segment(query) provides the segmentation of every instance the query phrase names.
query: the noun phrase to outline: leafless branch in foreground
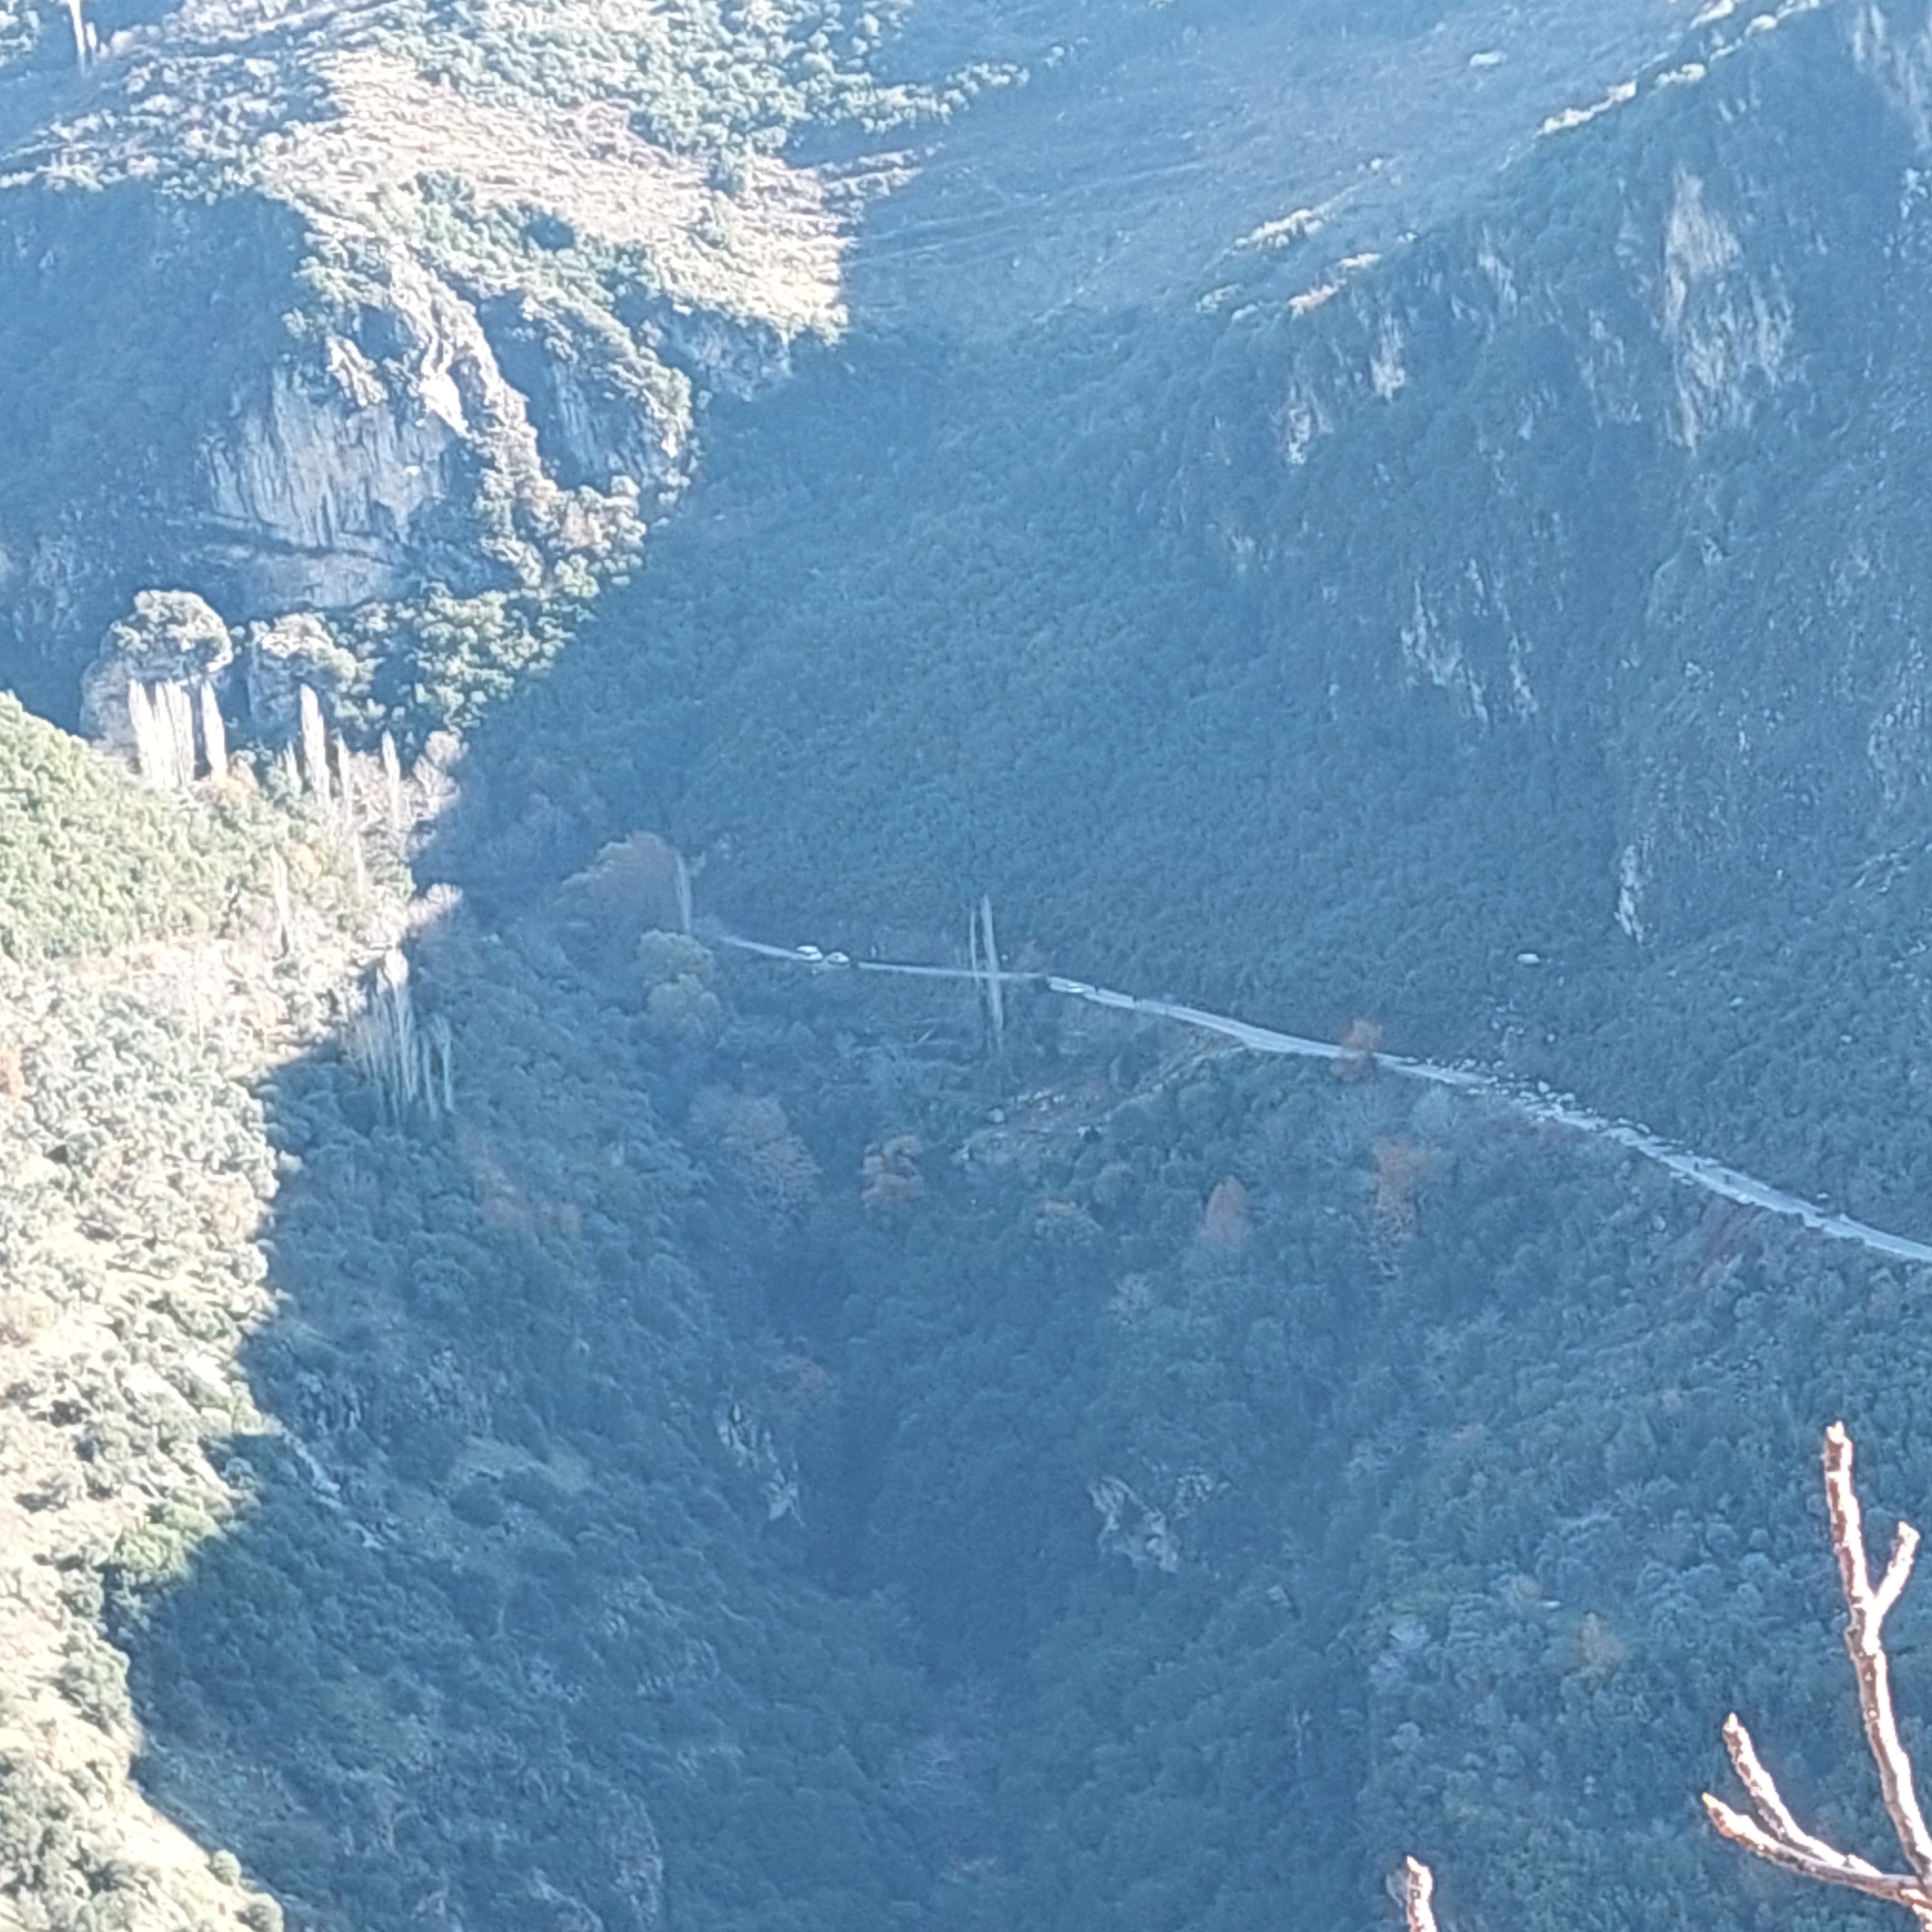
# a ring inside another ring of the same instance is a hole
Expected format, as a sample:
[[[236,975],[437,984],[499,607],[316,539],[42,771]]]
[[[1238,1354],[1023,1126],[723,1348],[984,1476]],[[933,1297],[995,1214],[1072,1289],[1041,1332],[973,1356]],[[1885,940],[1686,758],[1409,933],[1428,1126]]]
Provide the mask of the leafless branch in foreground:
[[[1860,1508],[1853,1482],[1853,1445],[1842,1424],[1833,1425],[1826,1434],[1823,1461],[1831,1533],[1847,1607],[1845,1641],[1856,1675],[1864,1732],[1878,1772],[1885,1806],[1910,1870],[1909,1875],[1892,1875],[1854,1856],[1841,1852],[1800,1828],[1757,1754],[1748,1730],[1734,1713],[1726,1719],[1723,1733],[1728,1754],[1756,1815],[1746,1816],[1707,1792],[1702,1802],[1719,1834],[1781,1870],[1898,1905],[1912,1913],[1922,1932],[1932,1932],[1932,1840],[1916,1793],[1913,1768],[1898,1732],[1881,1629],[1909,1578],[1920,1539],[1916,1528],[1900,1522],[1885,1574],[1874,1589],[1870,1576]]]
[[[1407,1932],[1438,1932],[1432,1910],[1433,1875],[1430,1868],[1411,1856],[1405,1862],[1403,1898]]]

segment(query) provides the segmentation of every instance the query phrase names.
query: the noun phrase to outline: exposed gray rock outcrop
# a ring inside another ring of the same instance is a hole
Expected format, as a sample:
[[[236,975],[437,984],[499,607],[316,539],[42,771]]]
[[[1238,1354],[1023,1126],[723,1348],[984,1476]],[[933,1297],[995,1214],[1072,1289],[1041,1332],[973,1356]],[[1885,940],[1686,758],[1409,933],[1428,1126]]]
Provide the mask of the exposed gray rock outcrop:
[[[136,733],[130,720],[130,691],[136,686],[170,686],[186,691],[221,680],[235,657],[232,638],[218,613],[202,598],[190,592],[146,590],[136,595],[131,614],[110,626],[82,682],[82,714],[85,729],[116,751],[130,755],[136,752]]]
[[[728,170],[676,142],[717,144],[724,131],[648,138],[625,92],[658,85],[607,36],[612,18],[577,19],[562,0],[555,46],[573,47],[570,74],[511,60],[490,86],[448,86],[448,61],[482,58],[529,24],[477,18],[454,32],[410,0],[384,0],[390,36],[379,51],[327,14],[288,18],[209,0],[121,34],[75,83],[80,98],[52,119],[23,91],[0,152],[0,367],[35,370],[32,392],[4,420],[12,467],[0,484],[0,675],[54,714],[73,715],[79,662],[104,621],[145,583],[187,584],[236,624],[448,593],[584,598],[636,551],[644,519],[686,481],[698,391],[754,386],[800,334],[837,332],[846,217],[831,184],[746,135]],[[740,52],[782,116],[806,110],[758,65],[788,61],[792,9],[782,8]],[[651,52],[704,64],[722,26],[707,14],[680,28],[694,43]]]

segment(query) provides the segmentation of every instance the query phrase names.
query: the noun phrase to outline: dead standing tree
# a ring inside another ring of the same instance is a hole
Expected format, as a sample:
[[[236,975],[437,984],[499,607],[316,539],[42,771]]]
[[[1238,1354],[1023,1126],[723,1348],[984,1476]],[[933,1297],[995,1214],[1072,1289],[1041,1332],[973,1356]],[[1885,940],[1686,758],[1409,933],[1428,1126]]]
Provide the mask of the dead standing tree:
[[[1898,1730],[1882,1627],[1909,1578],[1920,1539],[1916,1528],[1900,1522],[1886,1572],[1875,1588],[1870,1580],[1859,1505],[1853,1482],[1853,1444],[1841,1424],[1826,1433],[1824,1471],[1831,1532],[1847,1609],[1844,1640],[1855,1671],[1865,1737],[1877,1769],[1885,1806],[1911,1870],[1908,1875],[1888,1874],[1858,1856],[1841,1852],[1800,1828],[1758,1756],[1748,1731],[1734,1713],[1726,1719],[1723,1735],[1731,1760],[1756,1816],[1746,1816],[1707,1792],[1702,1803],[1719,1834],[1780,1869],[1900,1906],[1912,1913],[1923,1932],[1932,1932],[1932,1840],[1916,1795],[1913,1768]]]

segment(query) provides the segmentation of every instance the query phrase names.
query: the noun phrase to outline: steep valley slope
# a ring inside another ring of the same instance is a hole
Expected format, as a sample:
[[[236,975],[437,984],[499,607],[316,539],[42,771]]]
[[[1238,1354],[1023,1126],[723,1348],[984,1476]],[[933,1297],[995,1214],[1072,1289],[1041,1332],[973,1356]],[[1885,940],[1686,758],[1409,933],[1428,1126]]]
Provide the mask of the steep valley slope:
[[[274,1429],[250,1400],[238,1351],[273,1300],[260,1243],[277,1170],[254,1083],[322,1029],[368,950],[400,932],[397,882],[352,877],[329,830],[238,784],[188,800],[166,799],[0,698],[0,1451],[4,1664],[0,1670],[0,1914],[28,1926],[136,1923],[173,1927],[266,1924],[274,1901],[241,1888],[239,1868],[140,1798],[128,1777],[140,1738],[120,1654],[102,1627],[110,1604],[184,1574],[194,1549],[246,1504],[222,1470],[230,1437]]]
[[[1676,1189],[1654,1168],[1478,1102],[1210,1052],[1142,1024],[1016,999],[994,1058],[967,994],[725,970],[688,938],[660,934],[630,964],[620,912],[585,918],[581,886],[504,924],[446,902],[413,947],[415,996],[452,1030],[455,1110],[387,1114],[352,1054],[326,1046],[284,1066],[266,1096],[282,1173],[266,1260],[276,1304],[243,1348],[252,1399],[275,1432],[244,1427],[224,1450],[248,1508],[174,1579],[128,1578],[107,1607],[142,1729],[140,1790],[306,1925],[653,1926],[1372,1926],[1389,1862],[1420,1847],[1467,1910],[1510,1927],[1755,1923],[1760,1898],[1697,1825],[1694,1793],[1723,1776],[1714,1725],[1734,1706],[1778,1739],[1786,1772],[1856,1831],[1865,1820],[1855,1715],[1831,1635],[1832,1570],[1806,1501],[1816,1418],[1846,1412],[1870,1447],[1880,1509],[1923,1493],[1919,1275]],[[1923,1607],[1903,1614],[1897,1640],[1910,1670]]]

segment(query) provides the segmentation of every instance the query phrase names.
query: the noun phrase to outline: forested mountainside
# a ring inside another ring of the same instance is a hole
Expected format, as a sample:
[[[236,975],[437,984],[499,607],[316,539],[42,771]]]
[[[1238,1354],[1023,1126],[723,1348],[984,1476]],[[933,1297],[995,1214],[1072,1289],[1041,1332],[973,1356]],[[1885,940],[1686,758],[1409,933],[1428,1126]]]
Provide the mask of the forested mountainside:
[[[31,826],[116,812],[148,883],[175,878],[134,960],[112,872],[53,897],[10,996],[9,1552],[21,1577],[7,1684],[5,1895],[27,1924],[406,1925],[423,1914],[478,1925],[1370,1926],[1394,1851],[1419,1846],[1486,1922],[1531,1927],[1754,1923],[1760,1898],[1695,1822],[1724,1709],[1747,1708],[1829,1817],[1869,1823],[1806,1478],[1814,1417],[1844,1412],[1884,1453],[1877,1508],[1923,1495],[1916,1276],[1672,1187],[1655,1169],[1446,1094],[1207,1052],[1142,1024],[1015,1000],[1002,1058],[990,1058],[968,994],[723,969],[690,938],[637,934],[664,908],[613,862],[494,927],[446,894],[407,912],[378,884],[386,834],[274,790],[162,801],[22,719]],[[448,1041],[450,1094],[388,1086],[366,1028],[386,982],[356,968],[407,927],[418,1025]],[[296,896],[277,911],[273,851]],[[1898,1634],[1910,1671],[1922,1606]]]
[[[645,818],[716,858],[706,893],[744,922],[864,944],[884,930],[939,936],[977,890],[1061,967],[1324,1030],[1368,1010],[1412,1048],[1502,1060],[1881,1216],[1912,1216],[1927,1178],[1915,874],[1925,834],[1916,562],[1925,302],[1918,13],[1832,6],[1712,20],[1586,121],[1534,138],[1463,213],[1420,235],[1250,230],[1162,302],[1059,302],[1002,337],[932,312],[830,353],[720,438],[704,493],[549,686],[500,721],[521,852],[573,851]]]
[[[1274,1062],[1014,985],[994,1026],[971,986],[760,961],[724,933],[962,964],[966,906],[991,893],[1010,959],[1558,1084],[1886,1227],[1930,1238],[1922,548],[1932,12],[1922,0],[1491,5],[1481,0],[922,0],[910,8],[610,6],[6,10],[0,0],[0,1913],[39,1932],[240,1924],[305,1932],[1334,1930],[1393,1924],[1386,1874],[1419,1852],[1458,1922],[1509,1932],[1863,1923],[1718,1845],[1696,1809],[1736,1708],[1828,1837],[1879,1844],[1811,1490],[1818,1428],[1852,1424],[1878,1517],[1927,1509],[1925,1271],[1688,1190],[1618,1148],[1376,1066]],[[1928,1608],[1908,1597],[1893,1648],[1916,1700]]]

